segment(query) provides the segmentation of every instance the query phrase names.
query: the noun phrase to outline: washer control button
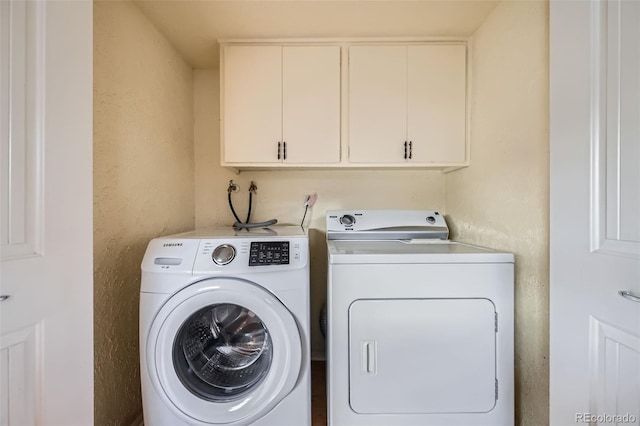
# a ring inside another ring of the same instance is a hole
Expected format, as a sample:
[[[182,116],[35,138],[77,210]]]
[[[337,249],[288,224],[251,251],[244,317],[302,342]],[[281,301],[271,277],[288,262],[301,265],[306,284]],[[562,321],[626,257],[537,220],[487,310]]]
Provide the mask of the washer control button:
[[[227,244],[223,244],[216,247],[213,252],[212,256],[212,260],[218,265],[224,265],[228,264],[235,258],[236,252],[235,248],[231,245]]]
[[[354,216],[350,215],[343,215],[340,219],[340,223],[346,226],[352,226],[355,222],[356,220]]]
[[[426,219],[429,224],[434,224],[436,221],[435,217],[431,216],[428,216]]]

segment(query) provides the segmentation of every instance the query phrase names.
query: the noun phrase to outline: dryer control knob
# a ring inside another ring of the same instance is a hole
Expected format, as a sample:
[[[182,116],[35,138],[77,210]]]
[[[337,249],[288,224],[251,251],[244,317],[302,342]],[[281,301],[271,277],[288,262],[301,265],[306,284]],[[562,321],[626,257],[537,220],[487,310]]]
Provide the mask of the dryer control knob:
[[[212,256],[212,260],[218,265],[225,265],[230,263],[235,257],[236,252],[235,248],[231,245],[227,244],[223,244],[216,247],[213,252]]]
[[[351,215],[342,215],[344,216],[340,217],[340,223],[346,226],[350,226],[354,224],[356,221],[355,217]]]

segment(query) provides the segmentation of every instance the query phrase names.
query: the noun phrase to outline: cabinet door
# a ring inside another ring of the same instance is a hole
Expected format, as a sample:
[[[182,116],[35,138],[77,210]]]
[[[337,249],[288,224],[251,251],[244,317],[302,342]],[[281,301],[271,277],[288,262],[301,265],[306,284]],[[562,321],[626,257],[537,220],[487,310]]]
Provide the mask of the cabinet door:
[[[421,45],[423,46],[408,46],[408,138],[411,142],[411,163],[460,163],[465,161],[466,145],[466,48],[462,45]]]
[[[404,144],[406,140],[407,100],[407,46],[354,46],[349,49],[349,161],[353,163],[404,163]]]
[[[286,154],[285,161],[289,163],[336,163],[340,161],[340,46],[292,46],[283,48],[283,140],[286,144]]]
[[[224,52],[224,87],[222,108],[223,114],[223,160],[228,163],[269,163],[278,162],[278,143],[282,141],[282,46],[226,46]]]

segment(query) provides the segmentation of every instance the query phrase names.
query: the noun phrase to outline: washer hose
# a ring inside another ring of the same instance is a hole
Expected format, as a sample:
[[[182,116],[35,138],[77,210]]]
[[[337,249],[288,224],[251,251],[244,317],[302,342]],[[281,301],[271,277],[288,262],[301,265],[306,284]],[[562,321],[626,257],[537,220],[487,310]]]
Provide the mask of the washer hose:
[[[231,196],[231,191],[228,191],[228,202],[231,210],[237,222],[237,223],[241,223],[241,221],[234,208],[232,203]]]
[[[267,227],[273,225],[277,223],[277,219],[272,219],[267,221],[251,224],[249,223],[252,211],[252,197],[257,188],[252,180],[249,190],[249,203],[247,216],[246,223],[243,223],[235,210],[233,206],[231,194],[237,186],[230,180],[228,191],[228,203],[234,217],[235,217],[236,221],[233,225],[233,227],[239,229],[262,228]]]
[[[277,223],[277,219],[270,219],[270,220],[263,222],[248,224],[250,223],[242,223],[238,222],[234,223],[233,227],[236,228],[242,229],[257,228],[262,228],[267,227],[273,225]]]
[[[252,210],[252,196],[253,192],[251,189],[249,192],[249,200],[247,218],[245,222],[246,224],[250,223],[250,218]],[[239,223],[239,220],[238,221]]]

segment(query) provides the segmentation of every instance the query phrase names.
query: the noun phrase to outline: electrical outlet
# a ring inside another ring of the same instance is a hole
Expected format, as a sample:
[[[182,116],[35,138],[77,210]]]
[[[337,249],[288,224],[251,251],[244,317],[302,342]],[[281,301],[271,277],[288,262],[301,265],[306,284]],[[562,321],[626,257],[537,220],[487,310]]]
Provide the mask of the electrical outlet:
[[[308,195],[306,196],[305,200],[304,205],[308,207],[312,207],[314,205],[318,198],[317,193],[312,193],[314,194]]]

